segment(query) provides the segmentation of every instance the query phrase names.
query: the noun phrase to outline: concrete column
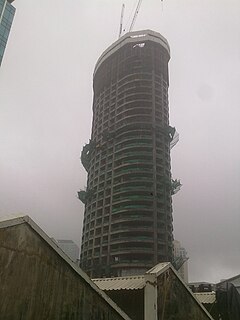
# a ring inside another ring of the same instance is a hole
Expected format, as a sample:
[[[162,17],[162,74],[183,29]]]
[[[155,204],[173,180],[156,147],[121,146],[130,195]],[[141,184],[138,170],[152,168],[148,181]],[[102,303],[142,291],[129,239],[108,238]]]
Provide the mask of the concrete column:
[[[157,280],[156,275],[152,274],[146,274],[144,275],[145,279],[145,283],[146,283],[144,290],[144,320],[157,320]]]

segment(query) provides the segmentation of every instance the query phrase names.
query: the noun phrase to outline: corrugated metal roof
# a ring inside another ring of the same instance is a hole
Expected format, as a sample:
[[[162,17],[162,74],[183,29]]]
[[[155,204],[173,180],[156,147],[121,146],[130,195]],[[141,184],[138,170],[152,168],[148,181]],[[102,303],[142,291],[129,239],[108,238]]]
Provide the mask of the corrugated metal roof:
[[[144,276],[138,276],[119,277],[115,278],[104,278],[92,279],[93,282],[102,290],[136,290],[144,288],[145,284],[145,280]]]
[[[156,274],[158,276],[162,273],[166,271],[168,269],[172,267],[171,263],[169,262],[161,262],[163,263],[159,263],[146,272],[146,274]]]
[[[207,304],[211,304],[215,303],[216,299],[216,294],[213,290],[213,292],[209,292],[195,293],[194,294],[197,299],[200,303]]]

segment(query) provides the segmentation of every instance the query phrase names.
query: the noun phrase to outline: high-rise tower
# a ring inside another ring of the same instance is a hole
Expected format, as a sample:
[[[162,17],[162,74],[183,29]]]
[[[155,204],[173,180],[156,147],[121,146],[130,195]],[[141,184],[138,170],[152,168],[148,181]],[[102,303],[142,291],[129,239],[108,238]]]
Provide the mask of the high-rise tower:
[[[15,0],[0,0],[0,65],[1,65],[3,57],[7,42],[11,27],[15,12],[15,8],[10,4]]]
[[[174,143],[176,134],[175,129],[169,126],[168,87],[169,82],[168,73],[168,62],[170,58],[170,50],[167,40],[158,33],[148,30],[126,34],[108,48],[101,56],[95,65],[93,84],[94,91],[92,133],[90,143],[84,146],[81,156],[82,163],[88,173],[87,190],[78,192],[79,198],[85,203],[80,266],[92,276],[121,276],[141,273],[159,262],[166,261],[172,261],[173,256],[172,195],[179,186],[179,182],[171,180],[170,161],[170,147]]]

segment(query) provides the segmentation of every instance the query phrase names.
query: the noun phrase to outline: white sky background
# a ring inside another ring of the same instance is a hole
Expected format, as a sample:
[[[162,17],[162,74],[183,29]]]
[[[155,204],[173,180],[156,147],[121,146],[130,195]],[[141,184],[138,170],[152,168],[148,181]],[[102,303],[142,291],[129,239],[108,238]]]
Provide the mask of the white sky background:
[[[95,63],[100,55],[118,36],[122,0],[93,0],[89,1],[71,0],[43,0],[39,1],[17,0],[13,3],[17,10],[4,59],[0,71],[0,215],[23,212],[30,215],[51,237],[73,239],[76,243],[80,242],[84,207],[76,197],[76,192],[86,185],[86,174],[79,159],[81,149],[90,137],[92,109],[92,75]],[[239,127],[240,113],[240,0],[147,0],[143,1],[134,29],[152,29],[159,32],[168,39],[171,48],[169,97],[171,125],[176,127],[180,135],[180,141],[172,151],[172,169],[174,178],[180,178],[183,186],[180,192],[173,197],[174,211],[174,237],[181,241],[187,250],[190,258],[189,263],[190,281],[217,281],[240,273],[240,131]],[[131,12],[136,0],[125,0],[125,23]]]

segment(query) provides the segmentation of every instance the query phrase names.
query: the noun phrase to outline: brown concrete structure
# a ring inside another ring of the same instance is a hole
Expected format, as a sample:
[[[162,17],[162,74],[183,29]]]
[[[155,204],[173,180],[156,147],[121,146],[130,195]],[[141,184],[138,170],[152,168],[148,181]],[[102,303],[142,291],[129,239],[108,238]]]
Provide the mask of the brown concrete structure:
[[[161,261],[172,261],[173,255],[173,249],[172,202],[171,197],[174,192],[172,185],[170,162],[170,145],[174,138],[175,129],[169,126],[168,87],[169,83],[168,74],[168,62],[170,58],[170,50],[167,40],[158,33],[148,30],[128,33],[113,44],[101,55],[95,67],[93,83],[94,92],[92,132],[90,143],[84,146],[81,156],[82,163],[88,172],[87,191],[79,191],[79,197],[85,204],[81,253],[81,266],[91,277],[112,276],[121,276],[133,274],[141,274]]]
[[[130,318],[120,310],[112,300],[95,285],[81,269],[77,267],[63,251],[28,217],[26,216],[7,220],[0,221],[0,319],[9,320],[102,320],[130,320]]]

